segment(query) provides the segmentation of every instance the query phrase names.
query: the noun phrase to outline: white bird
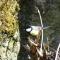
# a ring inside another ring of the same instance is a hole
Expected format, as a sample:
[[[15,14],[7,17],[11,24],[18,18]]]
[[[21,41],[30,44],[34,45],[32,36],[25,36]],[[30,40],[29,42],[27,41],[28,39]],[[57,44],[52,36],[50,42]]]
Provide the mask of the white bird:
[[[31,26],[31,27],[26,29],[27,32],[30,32],[30,34],[35,36],[39,34],[39,33],[42,29],[46,29],[51,26],[46,27],[36,26]]]

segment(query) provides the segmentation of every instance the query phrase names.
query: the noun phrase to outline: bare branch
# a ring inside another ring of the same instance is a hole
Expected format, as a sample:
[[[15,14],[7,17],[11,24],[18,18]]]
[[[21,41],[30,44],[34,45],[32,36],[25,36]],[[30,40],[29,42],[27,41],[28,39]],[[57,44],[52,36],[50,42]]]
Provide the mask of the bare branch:
[[[59,43],[56,53],[56,55],[55,60],[59,60],[58,56],[60,47],[60,43]]]
[[[41,14],[39,9],[38,8],[37,6],[39,16],[41,24],[42,29],[43,28],[43,24]],[[41,42],[41,48],[42,50],[43,40],[43,29],[40,31],[42,31],[42,35]]]
[[[32,45],[38,46],[38,44],[37,44],[31,39],[29,39],[29,43]]]

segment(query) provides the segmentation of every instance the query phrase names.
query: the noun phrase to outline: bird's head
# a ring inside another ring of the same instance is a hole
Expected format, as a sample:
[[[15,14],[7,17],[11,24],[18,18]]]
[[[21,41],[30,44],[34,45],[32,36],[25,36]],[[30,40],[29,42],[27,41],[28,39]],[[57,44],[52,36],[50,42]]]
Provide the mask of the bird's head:
[[[40,31],[41,27],[37,26],[31,26],[31,27],[26,29],[26,31],[30,33],[32,35],[38,35],[39,31]]]
[[[32,26],[28,28],[25,30],[31,34],[31,35],[35,35],[35,36],[39,34],[39,32],[43,29],[47,29],[49,27],[45,27],[37,26]]]

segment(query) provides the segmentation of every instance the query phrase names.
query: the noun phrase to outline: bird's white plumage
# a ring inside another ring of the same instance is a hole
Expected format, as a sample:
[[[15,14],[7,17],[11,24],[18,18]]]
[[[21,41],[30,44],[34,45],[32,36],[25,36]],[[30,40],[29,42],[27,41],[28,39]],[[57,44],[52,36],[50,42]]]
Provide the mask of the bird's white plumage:
[[[39,33],[39,31],[37,30],[33,30],[29,33],[33,35],[38,35]]]
[[[27,28],[26,31],[29,32],[31,31],[31,28]]]
[[[31,27],[26,29],[27,32],[31,32],[29,33],[33,35],[38,35],[40,31],[40,30],[45,29],[46,29],[51,26],[45,27],[44,28],[40,26],[31,26]]]
[[[27,28],[26,31],[29,32],[30,32],[30,34],[34,35],[38,35],[40,30],[41,30],[41,27],[39,26],[31,26],[31,28]]]
[[[43,28],[40,26],[30,26],[35,30],[41,30]]]

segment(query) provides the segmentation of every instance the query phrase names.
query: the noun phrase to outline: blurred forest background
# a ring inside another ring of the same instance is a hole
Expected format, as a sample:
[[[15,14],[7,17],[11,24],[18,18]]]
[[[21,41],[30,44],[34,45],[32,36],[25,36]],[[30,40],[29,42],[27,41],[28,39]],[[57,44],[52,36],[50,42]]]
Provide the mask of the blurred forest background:
[[[27,40],[27,36],[28,36],[26,32],[26,31],[23,30],[26,29],[28,27],[30,26],[28,25],[38,25],[36,26],[40,25],[39,17],[37,12],[36,7],[37,6],[41,12],[42,17],[43,21],[44,28],[46,26],[51,26],[51,27],[45,30],[44,31],[44,40],[45,44],[48,36],[48,38],[50,43],[49,46],[54,49],[50,49],[50,50],[54,51],[56,50],[58,45],[60,41],[60,0],[0,0],[0,60],[27,60],[26,58],[28,54],[22,45],[24,45],[28,43]],[[20,46],[21,44],[21,48]]]

